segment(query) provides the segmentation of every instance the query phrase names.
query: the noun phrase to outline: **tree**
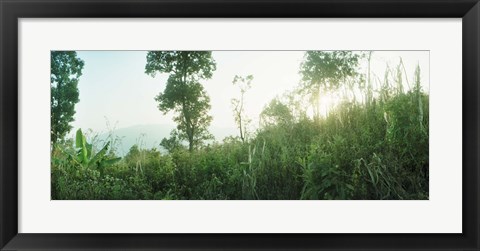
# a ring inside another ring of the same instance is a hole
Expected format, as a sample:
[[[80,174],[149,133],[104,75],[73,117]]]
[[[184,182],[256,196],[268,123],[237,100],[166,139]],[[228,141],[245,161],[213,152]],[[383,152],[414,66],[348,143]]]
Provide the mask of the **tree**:
[[[289,107],[277,98],[274,98],[263,110],[260,115],[262,120],[262,124],[265,126],[280,125],[284,126],[293,122],[294,121],[294,117]]]
[[[207,114],[210,109],[210,99],[199,81],[203,79],[210,79],[213,73],[216,69],[216,64],[211,55],[211,52],[203,51],[151,51],[147,53],[147,63],[145,69],[145,73],[153,77],[158,73],[170,73],[166,85],[165,90],[156,96],[155,99],[158,103],[158,108],[165,114],[173,110],[177,114],[174,120],[177,124],[178,137],[183,140],[188,140],[190,151],[202,144],[203,141],[213,137],[208,131],[208,127],[211,123],[212,117]]]
[[[84,61],[77,57],[77,53],[74,51],[52,51],[51,54],[51,143],[53,144],[64,137],[73,127],[69,124],[74,121],[75,110],[75,106],[79,101],[79,95],[78,84],[84,65]]]
[[[346,78],[356,76],[357,74],[357,68],[361,54],[350,51],[307,51],[305,54],[305,58],[301,66],[300,72],[302,76],[303,85],[302,89],[310,95],[310,102],[311,102],[315,120],[319,117],[320,110],[319,103],[321,92],[329,92],[337,90],[342,82],[344,82]]]
[[[240,137],[243,143],[244,143],[247,136],[247,126],[250,121],[246,116],[244,110],[244,96],[247,90],[251,88],[251,81],[253,80],[253,76],[249,75],[245,77],[237,76],[236,74],[233,81],[233,85],[238,85],[240,90],[240,98],[238,99],[234,98],[231,100],[233,108],[234,116],[236,122],[239,129]]]

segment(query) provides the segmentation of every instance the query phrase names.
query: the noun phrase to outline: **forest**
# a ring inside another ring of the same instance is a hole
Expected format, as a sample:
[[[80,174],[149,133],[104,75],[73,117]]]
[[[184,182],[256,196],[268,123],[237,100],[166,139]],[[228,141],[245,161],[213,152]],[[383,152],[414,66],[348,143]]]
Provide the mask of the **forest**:
[[[297,69],[301,79],[294,88],[268,101],[256,119],[247,113],[245,107],[254,105],[247,98],[255,82],[256,75],[233,75],[228,85],[234,85],[238,94],[225,104],[231,111],[230,118],[235,124],[237,133],[222,139],[215,139],[209,129],[214,117],[211,113],[211,95],[203,85],[217,73],[217,63],[211,51],[147,51],[144,65],[144,74],[153,78],[157,75],[167,76],[161,92],[151,94],[157,106],[158,116],[170,114],[176,127],[154,147],[146,147],[140,144],[133,145],[125,155],[120,155],[117,150],[120,139],[113,134],[104,141],[87,134],[87,128],[73,128],[72,123],[75,119],[84,66],[89,63],[78,56],[76,51],[51,51],[51,200],[429,200],[429,95],[421,75],[422,70],[418,64],[413,72],[408,72],[401,57],[396,65],[386,65],[384,75],[372,74],[370,68],[373,51],[305,51]],[[276,83],[267,83],[274,89]]]

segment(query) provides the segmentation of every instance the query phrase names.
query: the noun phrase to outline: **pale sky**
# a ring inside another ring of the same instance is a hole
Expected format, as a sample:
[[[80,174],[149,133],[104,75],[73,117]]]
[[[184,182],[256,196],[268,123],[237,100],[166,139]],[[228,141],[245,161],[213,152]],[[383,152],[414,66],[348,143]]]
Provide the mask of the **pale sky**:
[[[146,51],[79,51],[78,56],[85,61],[84,70],[79,82],[80,102],[76,105],[76,115],[73,123],[74,131],[78,128],[91,129],[96,132],[107,132],[106,119],[118,129],[137,125],[154,124],[175,125],[172,119],[172,114],[163,115],[158,109],[154,97],[164,90],[168,74],[159,74],[154,78],[145,74]],[[236,128],[232,112],[231,99],[239,96],[238,86],[233,86],[232,81],[235,75],[253,75],[252,88],[245,94],[245,109],[248,117],[252,118],[254,125],[258,120],[258,116],[265,106],[275,97],[295,88],[300,82],[299,68],[305,51],[214,51],[212,55],[217,64],[217,69],[213,74],[212,79],[203,81],[203,85],[211,99],[211,107],[210,115],[214,116],[211,126],[225,128]],[[416,65],[420,64],[423,89],[428,92],[429,88],[429,51],[376,51],[372,53],[371,71],[382,79],[387,64],[394,68],[402,57],[409,81],[413,83],[413,76]]]

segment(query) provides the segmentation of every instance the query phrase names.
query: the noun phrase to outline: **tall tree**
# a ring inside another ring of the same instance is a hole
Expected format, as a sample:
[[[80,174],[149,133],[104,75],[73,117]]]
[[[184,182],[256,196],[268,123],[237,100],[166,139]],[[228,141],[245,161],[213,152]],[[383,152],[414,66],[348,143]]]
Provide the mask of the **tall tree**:
[[[211,134],[207,131],[213,117],[207,114],[210,109],[210,99],[200,82],[198,81],[211,78],[213,73],[216,69],[216,64],[210,52],[206,51],[151,51],[147,53],[147,62],[145,68],[145,73],[153,77],[158,73],[166,73],[170,74],[166,84],[165,90],[156,96],[155,99],[158,103],[158,108],[165,114],[173,110],[177,115],[173,119],[177,123],[178,137],[188,141],[190,151],[202,144],[204,140],[212,138]]]
[[[79,95],[78,84],[84,65],[84,61],[80,59],[75,51],[52,51],[51,54],[51,143],[55,143],[59,140],[64,138],[67,133],[72,129],[70,123],[74,121],[75,110],[75,106],[79,101]]]
[[[234,115],[235,121],[237,124],[242,142],[245,142],[247,135],[247,126],[250,121],[245,114],[244,107],[244,96],[247,90],[251,88],[251,83],[253,79],[253,75],[249,75],[245,77],[237,76],[236,74],[233,81],[233,85],[239,86],[240,92],[240,99],[234,98],[231,100],[233,108]]]
[[[320,97],[322,92],[329,92],[337,90],[342,83],[346,78],[356,76],[357,74],[357,68],[361,54],[350,51],[306,51],[304,62],[302,62],[300,72],[302,76],[303,85],[302,89],[310,95],[310,102],[311,102],[315,119],[319,118],[320,109],[319,105]]]

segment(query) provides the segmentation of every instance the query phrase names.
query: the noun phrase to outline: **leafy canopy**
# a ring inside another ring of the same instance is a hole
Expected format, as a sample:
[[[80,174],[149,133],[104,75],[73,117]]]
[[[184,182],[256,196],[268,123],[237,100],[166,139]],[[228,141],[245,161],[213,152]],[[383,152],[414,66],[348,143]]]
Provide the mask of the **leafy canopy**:
[[[212,137],[209,133],[207,129],[211,122],[212,118],[208,113],[210,109],[210,99],[199,80],[210,79],[213,73],[216,69],[216,64],[212,57],[211,52],[203,51],[151,51],[147,53],[147,63],[145,69],[145,73],[153,77],[158,73],[166,73],[170,74],[166,84],[165,90],[157,95],[155,99],[158,103],[158,109],[165,114],[171,111],[177,113],[173,120],[177,123],[178,137],[189,142],[189,149],[190,151],[202,144],[203,141]]]
[[[346,82],[347,78],[357,76],[357,68],[362,54],[349,51],[308,51],[305,53],[304,60],[300,67],[300,73],[302,76],[302,83],[301,92],[309,95],[315,119],[319,119],[320,109],[320,104],[319,102],[322,92],[332,92],[337,90]]]
[[[289,107],[285,104],[278,98],[274,98],[263,110],[261,114],[262,124],[265,126],[272,126],[277,125],[284,126],[293,122],[294,121],[294,117]]]
[[[74,121],[75,109],[75,104],[79,102],[79,97],[78,84],[84,65],[84,61],[77,57],[77,53],[74,51],[52,51],[51,54],[51,131],[51,143],[55,143],[59,140],[64,138],[67,133],[72,129],[70,123]]]
[[[322,86],[330,90],[338,88],[341,83],[347,78],[357,75],[357,69],[359,62],[359,60],[362,55],[351,51],[306,51],[304,61],[301,65],[300,73],[302,74],[302,79],[307,88],[313,86],[318,87]]]

